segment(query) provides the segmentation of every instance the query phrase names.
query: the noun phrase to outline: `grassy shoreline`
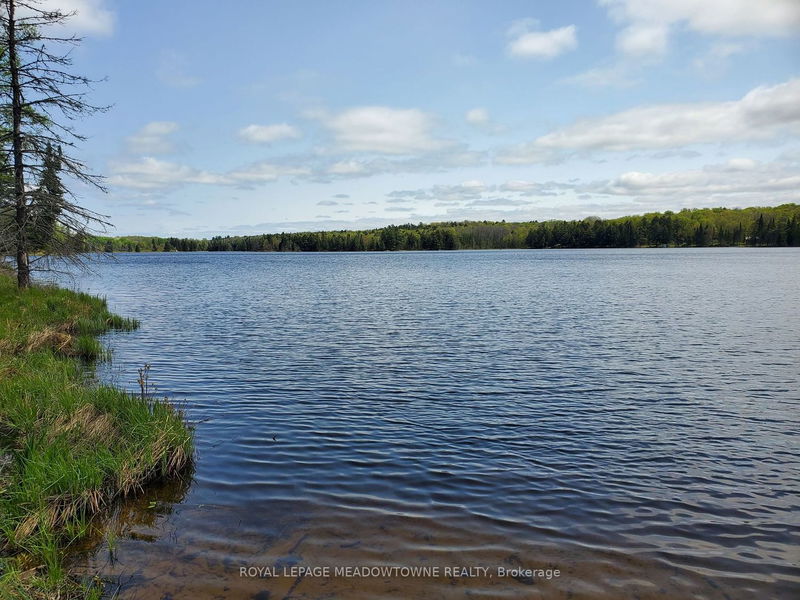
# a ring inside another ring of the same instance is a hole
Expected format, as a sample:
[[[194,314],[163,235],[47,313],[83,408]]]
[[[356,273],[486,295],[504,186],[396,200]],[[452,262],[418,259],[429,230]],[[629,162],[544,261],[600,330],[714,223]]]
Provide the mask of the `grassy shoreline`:
[[[98,598],[103,590],[95,583],[77,581],[64,566],[67,552],[90,533],[92,518],[105,512],[118,499],[137,492],[147,483],[184,474],[193,459],[193,434],[182,413],[167,401],[132,394],[88,380],[84,361],[104,357],[104,349],[96,337],[107,330],[134,330],[139,323],[110,313],[103,299],[50,286],[36,286],[20,292],[7,274],[0,271],[0,598]]]

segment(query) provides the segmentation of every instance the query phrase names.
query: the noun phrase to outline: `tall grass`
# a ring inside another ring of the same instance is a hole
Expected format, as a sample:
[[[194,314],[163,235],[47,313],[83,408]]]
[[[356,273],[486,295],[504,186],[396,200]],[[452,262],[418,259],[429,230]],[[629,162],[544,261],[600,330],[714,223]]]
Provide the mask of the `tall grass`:
[[[69,547],[87,535],[90,519],[111,506],[116,499],[139,491],[151,481],[181,475],[191,462],[193,451],[192,433],[181,413],[169,401],[129,394],[116,388],[88,383],[81,359],[103,358],[104,349],[95,336],[111,329],[132,330],[139,323],[110,314],[103,299],[54,287],[36,287],[18,292],[12,280],[0,272],[0,598],[57,598],[94,597],[100,593],[97,587],[73,580],[65,569],[64,559]]]

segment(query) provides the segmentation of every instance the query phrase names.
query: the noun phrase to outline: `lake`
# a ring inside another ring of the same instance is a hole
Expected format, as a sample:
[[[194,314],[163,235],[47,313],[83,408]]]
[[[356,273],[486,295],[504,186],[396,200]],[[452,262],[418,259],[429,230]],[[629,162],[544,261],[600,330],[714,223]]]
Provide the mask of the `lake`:
[[[142,320],[139,331],[106,335],[114,362],[97,367],[99,377],[136,391],[137,368],[148,362],[157,392],[184,403],[187,417],[197,425],[197,463],[192,482],[153,489],[121,506],[108,526],[113,535],[78,558],[83,568],[113,580],[122,598],[753,598],[791,598],[800,590],[800,455],[800,249],[709,248],[329,254],[213,253],[119,254],[72,282],[78,288],[106,295],[114,312]]]

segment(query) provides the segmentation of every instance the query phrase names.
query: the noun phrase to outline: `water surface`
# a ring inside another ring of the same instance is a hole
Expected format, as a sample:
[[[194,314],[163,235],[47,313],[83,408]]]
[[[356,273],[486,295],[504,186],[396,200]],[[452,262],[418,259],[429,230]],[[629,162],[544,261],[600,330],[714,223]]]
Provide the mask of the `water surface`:
[[[800,513],[800,368],[800,251],[796,249],[655,249],[321,254],[121,254],[75,282],[80,288],[106,295],[114,311],[142,320],[139,332],[106,336],[115,358],[100,374],[134,390],[137,367],[148,362],[160,393],[185,401],[188,418],[197,423],[198,466],[189,488],[157,490],[120,508],[113,561],[105,545],[82,562],[117,583],[122,598],[710,598],[793,597],[800,589],[798,517]],[[297,566],[437,566],[438,576],[323,576],[291,572]],[[287,576],[241,577],[241,567],[290,567]],[[443,567],[482,567],[488,571],[455,577]],[[536,575],[498,576],[500,567],[537,570]]]

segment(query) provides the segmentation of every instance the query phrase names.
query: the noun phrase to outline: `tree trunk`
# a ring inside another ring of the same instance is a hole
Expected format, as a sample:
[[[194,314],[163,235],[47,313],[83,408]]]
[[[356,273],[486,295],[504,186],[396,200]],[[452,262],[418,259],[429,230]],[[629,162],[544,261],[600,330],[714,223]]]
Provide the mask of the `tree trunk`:
[[[16,241],[16,255],[18,288],[28,288],[31,282],[27,240],[28,210],[25,193],[23,154],[23,143],[21,131],[22,101],[19,79],[19,68],[16,43],[15,0],[9,0],[7,4],[8,8],[8,29],[7,34],[12,94],[12,120],[13,126],[12,135],[13,145],[14,179]]]

